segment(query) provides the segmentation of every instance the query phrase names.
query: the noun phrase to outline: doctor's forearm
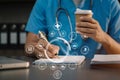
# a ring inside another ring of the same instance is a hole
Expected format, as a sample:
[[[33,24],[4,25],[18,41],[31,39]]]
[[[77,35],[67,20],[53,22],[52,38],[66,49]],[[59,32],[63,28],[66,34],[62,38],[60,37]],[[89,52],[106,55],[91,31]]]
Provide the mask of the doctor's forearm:
[[[101,43],[105,49],[108,54],[120,54],[120,43],[118,43],[107,34],[105,32],[105,39],[104,39],[102,43],[101,41]]]

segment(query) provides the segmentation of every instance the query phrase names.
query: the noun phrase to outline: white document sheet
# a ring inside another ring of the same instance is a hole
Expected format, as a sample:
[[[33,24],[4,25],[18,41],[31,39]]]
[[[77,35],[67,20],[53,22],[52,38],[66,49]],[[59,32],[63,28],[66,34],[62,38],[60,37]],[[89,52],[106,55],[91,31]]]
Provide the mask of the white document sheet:
[[[67,63],[69,64],[69,63],[77,63],[77,64],[81,64],[85,60],[85,57],[84,56],[68,56],[64,58],[64,56],[59,56],[59,58],[55,58],[50,60],[49,59],[39,59],[39,60],[34,61],[35,64],[39,63],[38,64],[43,62],[46,62],[46,63],[66,63],[67,64]],[[52,60],[52,61],[51,60]],[[62,60],[62,61],[61,60]],[[61,61],[61,62],[60,62]]]
[[[92,61],[97,62],[120,62],[120,55],[95,55],[95,56],[92,60]]]

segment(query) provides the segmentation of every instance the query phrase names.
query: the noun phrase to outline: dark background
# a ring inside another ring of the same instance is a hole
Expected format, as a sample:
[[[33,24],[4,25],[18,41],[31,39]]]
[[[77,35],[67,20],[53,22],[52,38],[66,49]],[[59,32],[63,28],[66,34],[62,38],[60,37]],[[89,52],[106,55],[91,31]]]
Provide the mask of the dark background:
[[[26,36],[26,32],[24,30],[26,23],[29,17],[29,15],[36,0],[0,0],[0,55],[14,55],[12,56],[19,55],[24,55],[24,45],[26,37],[25,34]],[[20,34],[24,34],[24,36],[20,37]],[[15,40],[16,38],[15,42],[16,41],[14,44],[14,38]],[[11,37],[11,33],[12,35],[14,37]],[[19,41],[22,40],[22,43]],[[12,41],[13,43],[10,42]],[[5,42],[6,41],[8,42]]]
[[[24,55],[24,45],[26,37],[26,36],[22,36],[22,39],[20,36],[21,32],[22,33],[25,35],[26,35],[26,32],[24,30],[25,25],[28,19],[29,15],[36,0],[0,0],[0,55],[5,55],[3,54],[10,55]],[[16,41],[18,41],[14,44],[11,44],[11,40],[12,40],[13,42],[14,40],[13,38],[11,39],[11,33],[17,34],[16,35]],[[7,42],[3,44],[2,41],[3,43],[6,39]],[[23,43],[20,43],[20,40],[23,40]],[[5,39],[5,34],[7,35]],[[4,34],[4,36],[1,35]]]
[[[0,14],[0,23],[26,23],[27,20],[30,12],[34,4],[35,0],[0,0],[0,11],[1,9]]]

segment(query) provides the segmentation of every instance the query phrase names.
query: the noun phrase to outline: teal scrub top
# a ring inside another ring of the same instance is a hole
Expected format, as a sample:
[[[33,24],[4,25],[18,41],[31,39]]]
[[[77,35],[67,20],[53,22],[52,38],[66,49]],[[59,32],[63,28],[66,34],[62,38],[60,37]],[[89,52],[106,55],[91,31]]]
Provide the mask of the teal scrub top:
[[[47,38],[51,44],[54,44],[59,46],[60,48],[59,55],[83,55],[87,58],[93,58],[97,50],[101,47],[99,43],[90,38],[89,38],[85,40],[82,39],[80,34],[77,34],[75,30],[76,25],[75,20],[75,16],[74,12],[76,11],[76,7],[73,1],[74,0],[61,0],[61,4],[62,8],[66,9],[69,13],[69,14],[71,21],[73,30],[72,33],[73,34],[72,43],[69,43],[71,34],[69,21],[65,13],[65,12],[62,11],[61,10],[58,18],[60,26],[58,27],[60,27],[59,31],[60,31],[62,35],[61,37],[58,33],[58,31],[55,27],[56,21],[55,22],[56,16],[56,12],[58,8],[59,2],[58,0],[36,0],[36,2],[33,8],[29,18],[28,22],[26,26],[26,31],[34,33],[34,34],[38,34],[38,31],[42,31],[45,33],[46,33]],[[90,5],[90,0],[83,0],[79,5],[77,8],[83,9],[85,10],[89,10],[90,8],[91,7],[92,9],[93,14],[93,18],[98,21],[104,32],[105,31],[107,33],[115,40],[119,43],[120,43],[120,5],[118,1],[119,0],[93,0],[92,6],[91,6]],[[63,43],[65,42],[66,40],[68,44]],[[68,46],[70,46],[71,50],[70,51]],[[59,37],[61,38],[58,38]]]

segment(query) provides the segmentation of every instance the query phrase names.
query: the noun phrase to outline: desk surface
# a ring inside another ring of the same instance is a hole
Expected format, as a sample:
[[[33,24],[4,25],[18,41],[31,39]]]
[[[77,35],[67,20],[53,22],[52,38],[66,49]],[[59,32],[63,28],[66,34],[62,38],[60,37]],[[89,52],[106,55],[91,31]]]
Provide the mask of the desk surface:
[[[61,76],[59,80],[120,80],[120,69],[104,68],[91,68],[89,64],[90,61],[89,60],[85,61],[82,65],[77,66],[77,68],[73,69],[75,70],[69,68],[69,67],[67,64],[65,70],[63,70],[58,67],[57,69],[53,70],[50,68],[50,64],[49,66],[48,64],[45,70],[41,70],[39,67],[32,65],[31,64],[30,68],[26,69],[8,70],[0,71],[0,80],[58,80],[54,75],[56,71],[60,72]],[[59,78],[59,73],[57,73],[57,74]],[[22,57],[21,59],[23,59]]]

